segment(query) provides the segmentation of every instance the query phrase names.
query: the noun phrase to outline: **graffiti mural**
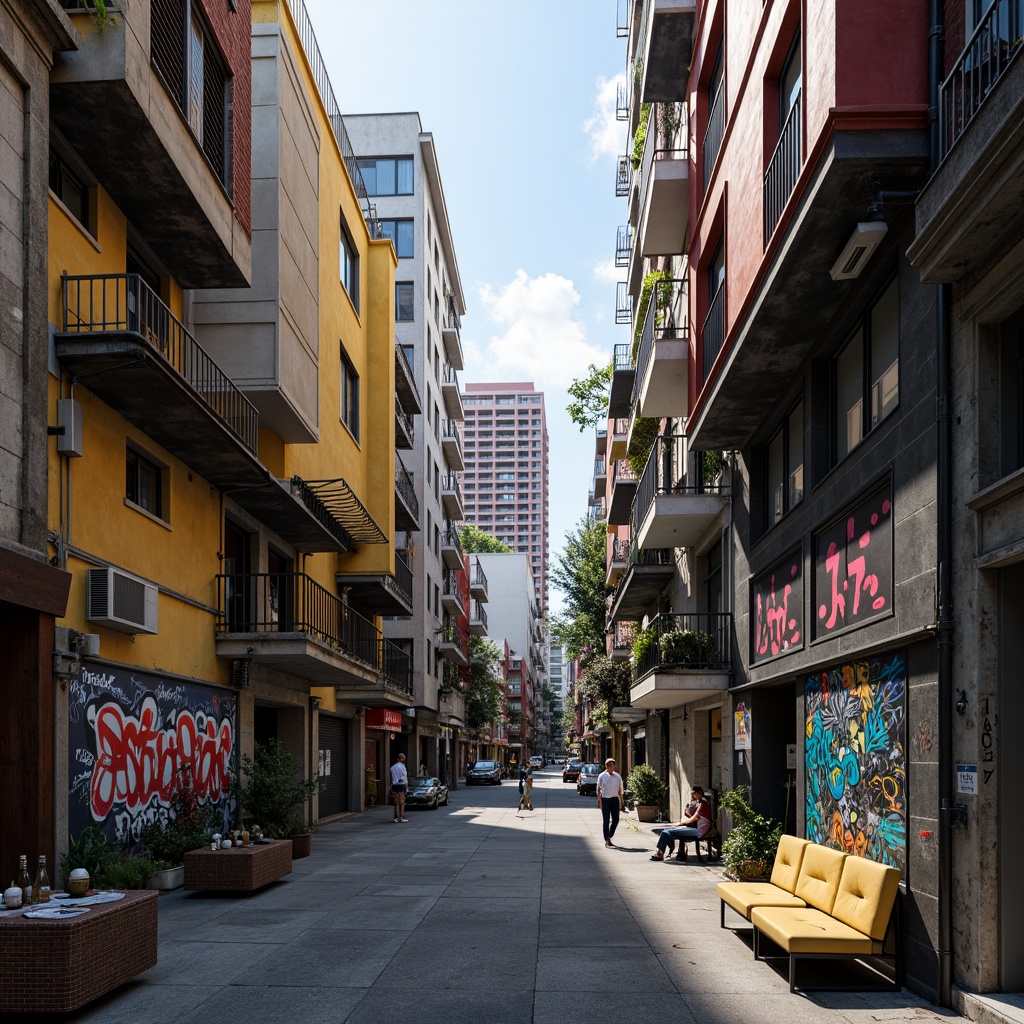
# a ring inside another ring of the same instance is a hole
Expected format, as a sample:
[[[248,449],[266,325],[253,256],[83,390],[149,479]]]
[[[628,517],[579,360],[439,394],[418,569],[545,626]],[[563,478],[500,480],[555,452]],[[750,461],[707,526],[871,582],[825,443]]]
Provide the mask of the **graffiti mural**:
[[[900,868],[905,869],[907,821],[905,700],[907,679],[905,654],[899,653],[868,661],[857,661],[825,670],[805,682],[806,837],[812,841]]]
[[[754,648],[752,660],[757,663],[803,646],[803,603],[802,550],[797,550],[754,582],[751,589],[752,615],[754,626]]]
[[[815,536],[815,599],[817,614],[812,616],[815,640],[853,626],[892,613],[893,577],[893,544],[891,491],[888,483],[864,500],[830,527]]]
[[[230,772],[235,742],[236,693],[217,688],[167,679],[145,673],[105,667],[85,667],[69,684],[69,831],[76,836],[89,824],[100,824],[109,835],[136,841],[144,824],[167,816],[178,766],[189,764],[193,785],[201,804],[217,806],[226,824],[231,820]]]

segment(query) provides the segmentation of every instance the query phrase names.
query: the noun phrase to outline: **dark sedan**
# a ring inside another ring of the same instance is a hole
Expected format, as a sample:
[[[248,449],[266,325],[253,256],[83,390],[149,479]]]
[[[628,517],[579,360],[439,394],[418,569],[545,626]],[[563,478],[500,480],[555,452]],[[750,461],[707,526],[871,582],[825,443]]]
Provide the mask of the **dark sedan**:
[[[479,760],[467,771],[466,784],[483,784],[500,785],[502,770],[500,763],[493,760]]]
[[[580,771],[577,784],[577,790],[579,795],[596,794],[597,788],[597,780],[603,769],[601,765],[592,763],[588,763],[580,766]]]
[[[562,775],[563,783],[574,782],[578,782],[580,773],[581,764],[579,760],[569,759],[563,768]]]
[[[405,803],[408,807],[417,806],[423,806],[436,810],[439,805],[448,805],[448,787],[435,777],[423,776],[417,776],[409,779]]]

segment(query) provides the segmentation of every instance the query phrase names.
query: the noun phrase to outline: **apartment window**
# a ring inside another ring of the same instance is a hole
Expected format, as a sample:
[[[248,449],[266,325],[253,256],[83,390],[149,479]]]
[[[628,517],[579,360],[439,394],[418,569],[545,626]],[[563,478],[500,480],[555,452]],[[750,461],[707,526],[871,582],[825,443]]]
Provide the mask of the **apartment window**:
[[[801,167],[801,123],[800,104],[802,80],[802,61],[801,38],[798,32],[792,43],[778,79],[778,124],[772,155],[764,176],[764,243],[766,247],[776,227],[795,186]]]
[[[340,227],[339,253],[340,271],[340,280],[358,314],[359,311],[358,284],[358,255],[354,244],[342,219]]]
[[[802,500],[804,488],[803,481],[803,406],[801,401],[791,410],[768,443],[765,454],[767,523],[773,525]]]
[[[129,445],[126,449],[126,500],[132,504],[161,519],[167,519],[164,502],[164,478],[165,468]]]
[[[359,441],[359,376],[342,347],[340,354],[340,418],[356,440]]]
[[[379,221],[383,236],[388,238],[393,242],[398,258],[414,258],[414,219],[390,219]]]
[[[414,320],[414,282],[396,282],[395,289],[395,317],[397,322],[410,322]]]
[[[194,0],[153,0],[151,7],[151,59],[221,182],[231,192],[232,101],[233,83],[215,40]]]
[[[720,40],[707,86],[707,99],[708,123],[704,139],[703,152],[703,184],[706,189],[718,157],[724,136],[725,121],[724,74],[724,42]]]
[[[89,190],[83,182],[68,166],[60,155],[51,150],[49,154],[49,187],[70,213],[86,230],[90,230],[89,219]]]
[[[413,195],[413,157],[399,157],[363,158],[357,161],[368,196]]]
[[[865,313],[833,363],[835,462],[839,463],[876,426],[897,407],[899,394],[899,303],[898,282],[894,279]]]

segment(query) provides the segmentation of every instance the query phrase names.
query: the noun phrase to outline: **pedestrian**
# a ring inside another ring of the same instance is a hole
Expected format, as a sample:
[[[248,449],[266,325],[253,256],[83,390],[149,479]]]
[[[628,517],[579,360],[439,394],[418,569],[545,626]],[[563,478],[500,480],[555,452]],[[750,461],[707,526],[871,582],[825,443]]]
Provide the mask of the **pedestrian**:
[[[520,769],[522,778],[521,787],[521,797],[517,811],[526,809],[532,812],[534,809],[532,803],[533,772],[532,767],[520,765]]]
[[[520,761],[518,772],[519,792],[521,797],[524,792],[526,774],[525,763]]]
[[[612,839],[617,827],[624,794],[624,786],[622,777],[616,770],[616,762],[612,757],[605,760],[605,771],[600,774],[597,781],[597,803],[602,816],[605,847],[614,846]]]
[[[682,816],[678,822],[666,828],[661,829],[656,852],[650,859],[661,861],[672,855],[676,840],[680,843],[677,859],[685,863],[687,857],[686,850],[686,842],[703,839],[712,827],[711,807],[701,786],[693,786],[691,793],[691,801],[684,810]],[[703,863],[699,842],[695,842],[698,861]]]
[[[394,822],[407,822],[404,816],[405,796],[408,783],[408,774],[405,764],[405,754],[399,753],[396,761],[390,768],[391,780],[391,789],[393,796],[395,813]]]

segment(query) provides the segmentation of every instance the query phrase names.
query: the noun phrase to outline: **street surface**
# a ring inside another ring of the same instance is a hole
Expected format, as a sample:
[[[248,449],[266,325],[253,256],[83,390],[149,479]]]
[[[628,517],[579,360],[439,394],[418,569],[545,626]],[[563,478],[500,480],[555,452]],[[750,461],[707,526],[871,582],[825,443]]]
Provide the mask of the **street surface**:
[[[773,966],[752,958],[749,933],[721,930],[715,884],[723,877],[719,866],[650,862],[656,839],[648,825],[622,820],[612,850],[604,846],[596,800],[561,782],[561,767],[549,767],[535,774],[534,812],[517,814],[517,782],[453,790],[448,808],[407,810],[408,824],[395,824],[387,805],[322,828],[314,835],[312,856],[295,862],[292,875],[249,898],[178,891],[161,898],[158,966],[71,1019],[139,1024],[244,1020],[373,1024],[400,1020],[421,1024],[655,1024],[664,1020],[679,1024],[873,1024],[877,1021],[963,1020],[908,993],[789,994],[784,960]]]

